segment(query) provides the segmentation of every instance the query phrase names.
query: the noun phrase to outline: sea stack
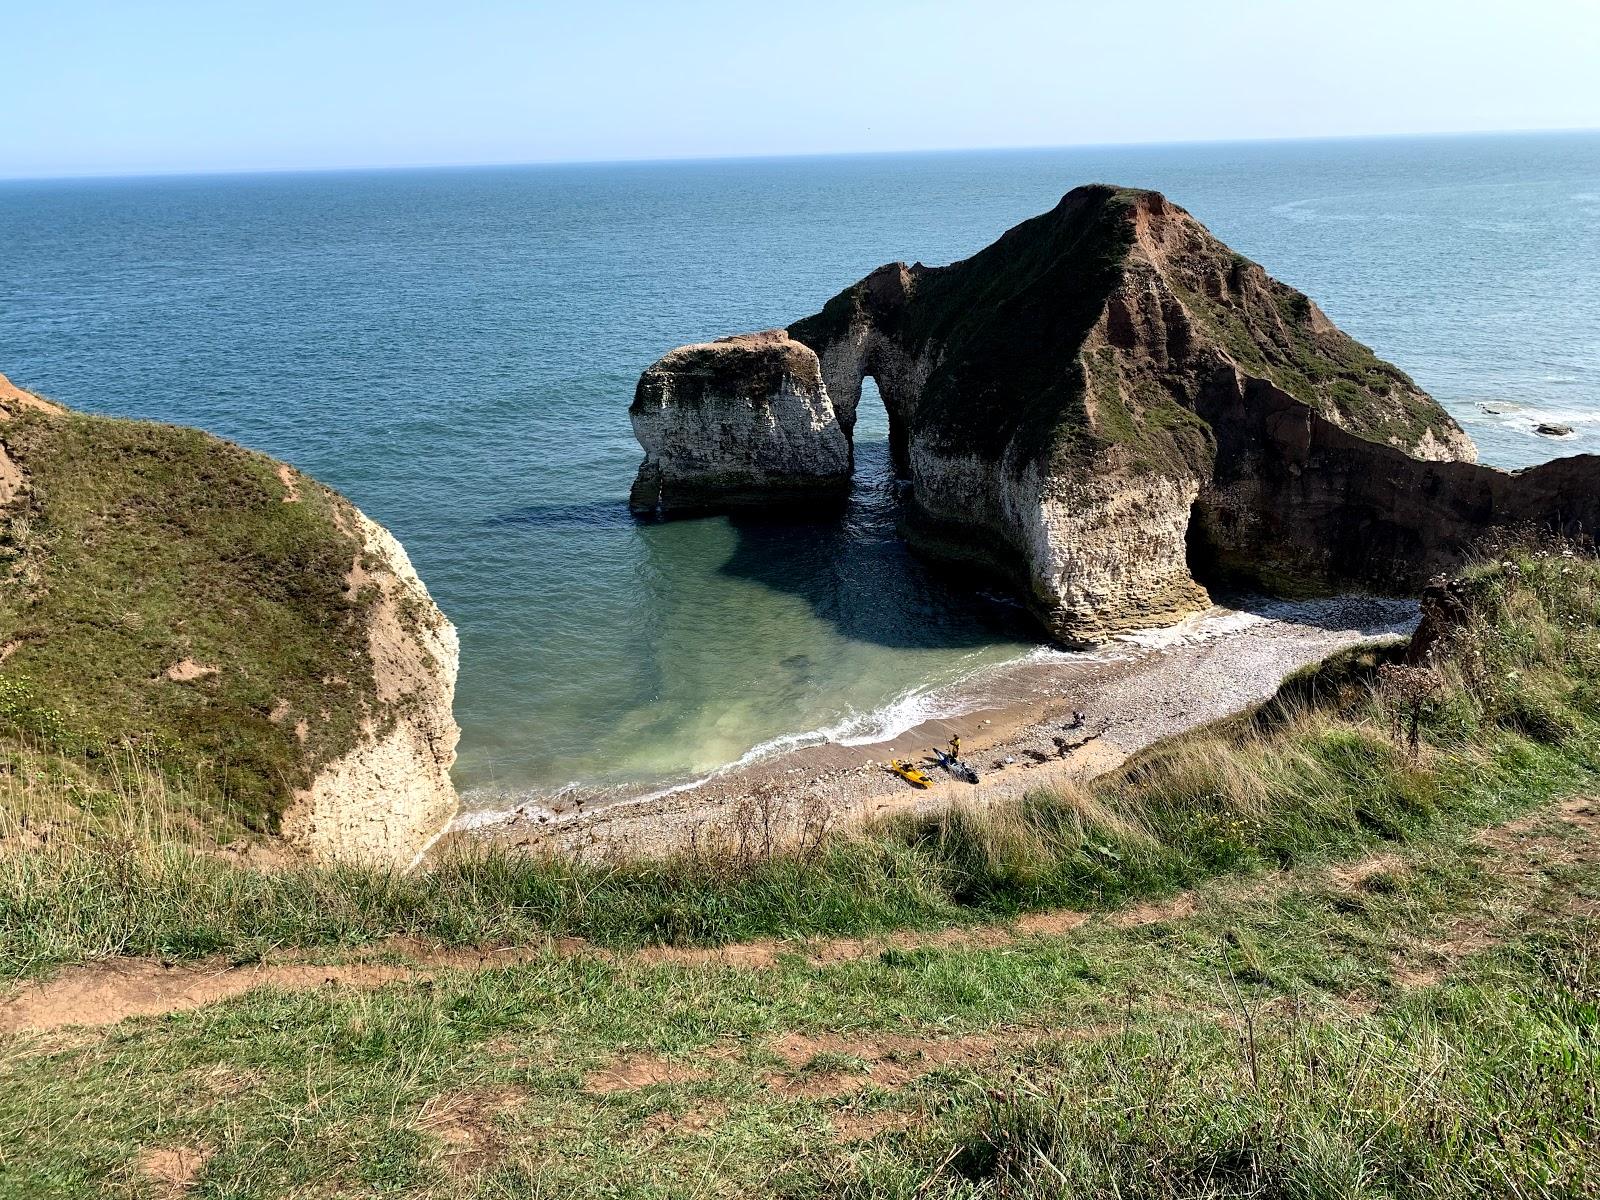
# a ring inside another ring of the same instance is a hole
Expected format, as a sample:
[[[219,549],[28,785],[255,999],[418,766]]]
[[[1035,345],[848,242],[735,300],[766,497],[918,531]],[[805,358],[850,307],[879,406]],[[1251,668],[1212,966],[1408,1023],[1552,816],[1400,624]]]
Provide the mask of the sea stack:
[[[777,331],[674,351],[644,373],[631,413],[647,455],[634,490],[635,508],[665,513],[779,503],[841,491],[863,380],[873,376],[888,412],[892,463],[909,484],[902,533],[933,558],[969,563],[1012,583],[1054,638],[1068,644],[1094,643],[1122,630],[1171,622],[1210,603],[1203,581],[1227,580],[1274,590],[1366,589],[1415,593],[1433,573],[1457,565],[1488,525],[1531,523],[1587,535],[1600,515],[1600,460],[1575,457],[1514,475],[1475,465],[1475,447],[1455,421],[1405,374],[1338,329],[1310,299],[1227,247],[1184,210],[1152,191],[1094,185],[1074,189],[1051,211],[1021,224],[972,257],[945,267],[887,264],[837,295],[817,314]]]
[[[843,498],[849,489],[852,449],[825,390],[816,353],[780,329],[676,349],[649,368],[640,379],[630,413],[635,433],[646,454],[631,492],[630,503],[635,512],[670,514]]]

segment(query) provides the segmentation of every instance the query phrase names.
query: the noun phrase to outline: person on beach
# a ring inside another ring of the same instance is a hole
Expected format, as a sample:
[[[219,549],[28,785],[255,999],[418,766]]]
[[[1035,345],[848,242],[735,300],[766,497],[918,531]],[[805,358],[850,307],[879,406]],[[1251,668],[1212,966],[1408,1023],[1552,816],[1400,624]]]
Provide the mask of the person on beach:
[[[949,747],[949,754],[952,759],[960,759],[960,738],[959,734],[953,734],[950,740]]]

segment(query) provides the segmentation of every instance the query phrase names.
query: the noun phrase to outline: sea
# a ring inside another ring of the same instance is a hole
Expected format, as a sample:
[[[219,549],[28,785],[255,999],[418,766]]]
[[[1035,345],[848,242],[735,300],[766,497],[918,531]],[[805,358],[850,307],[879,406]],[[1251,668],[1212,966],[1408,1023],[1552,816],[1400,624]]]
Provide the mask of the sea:
[[[683,785],[734,763],[822,739],[868,743],[940,712],[964,683],[1045,649],[1013,600],[921,564],[898,542],[882,405],[864,403],[854,493],[844,514],[818,521],[750,518],[637,523],[624,504],[640,456],[626,413],[639,372],[678,344],[789,323],[885,261],[945,263],[970,254],[1077,185],[1094,181],[1159,188],[1232,246],[1312,296],[1341,327],[1408,371],[1468,428],[1486,462],[1511,469],[1600,446],[1600,133],[1117,147],[778,159],[0,182],[0,373],[79,409],[195,425],[279,457],[338,488],[398,536],[461,636],[459,785],[468,809],[484,814],[579,794],[626,795]],[[1541,420],[1572,427],[1566,438],[1537,435]]]

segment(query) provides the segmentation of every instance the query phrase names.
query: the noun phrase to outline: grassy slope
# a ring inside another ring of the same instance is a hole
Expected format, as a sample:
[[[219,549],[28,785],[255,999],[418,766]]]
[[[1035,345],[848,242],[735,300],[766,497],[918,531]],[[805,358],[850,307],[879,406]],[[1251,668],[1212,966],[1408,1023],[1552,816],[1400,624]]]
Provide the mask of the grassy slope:
[[[344,583],[357,549],[348,505],[321,486],[297,476],[298,502],[283,503],[287,488],[270,460],[194,430],[70,413],[25,415],[0,427],[0,436],[32,480],[27,500],[0,515],[0,642],[16,645],[0,670],[0,749],[11,775],[48,777],[31,795],[70,791],[72,804],[32,814],[47,819],[112,805],[128,771],[152,767],[174,784],[168,795],[195,800],[195,815],[213,822],[220,810],[254,828],[271,828],[291,788],[308,783],[308,765],[335,757],[353,745],[361,707],[373,699],[372,669],[365,641],[365,609],[373,595],[346,597]],[[187,682],[170,681],[163,673],[185,657],[219,672]],[[304,745],[294,733],[300,719],[307,721]]]
[[[801,859],[583,869],[491,858],[414,879],[304,869],[256,877],[170,847],[105,857],[93,844],[7,855],[0,904],[9,970],[121,947],[258,950],[273,941],[319,945],[406,929],[448,939],[533,938],[558,928],[626,940],[934,924],[1065,902],[1105,906],[1206,878],[1193,917],[1180,908],[1133,928],[1094,922],[1069,936],[896,950],[824,967],[796,957],[769,971],[563,956],[373,992],[260,993],[201,1011],[94,1034],[23,1035],[9,1045],[0,1075],[0,1195],[162,1194],[137,1165],[154,1148],[209,1152],[202,1183],[214,1194],[587,1195],[1484,1195],[1587,1195],[1597,1184],[1596,836],[1537,819],[1482,842],[1472,832],[1593,784],[1600,764],[1600,717],[1590,681],[1600,660],[1600,564],[1531,553],[1474,574],[1463,587],[1473,617],[1443,655],[1414,756],[1393,721],[1394,691],[1369,689],[1348,664],[1304,680],[1257,718],[1170,743],[1086,795],[1035,799],[1022,809],[893,828]],[[587,1072],[639,1051],[684,1056],[704,1074],[599,1096],[582,1087]],[[1328,874],[1319,860],[1387,849],[1362,873]],[[959,1055],[918,1057],[963,1036]]]
[[[1312,322],[1309,297],[1267,275],[1262,267],[1216,243],[1184,258],[1168,276],[1168,281],[1207,337],[1223,347],[1243,370],[1267,380],[1357,435],[1380,443],[1414,448],[1429,429],[1454,428],[1453,420],[1400,369],[1379,358],[1370,348],[1333,327],[1318,331]],[[1229,299],[1208,295],[1199,280],[1208,277],[1229,281]]]
[[[1147,195],[1137,190],[1094,184],[1069,193],[1054,210],[1021,223],[966,260],[917,273],[914,296],[903,310],[877,311],[865,282],[832,298],[820,313],[791,325],[790,335],[818,349],[839,338],[863,308],[909,354],[932,344],[940,351],[916,414],[939,448],[998,459],[1013,445],[1042,458],[1065,463],[1115,445],[1130,448],[1135,465],[1188,474],[1209,457],[1209,428],[1192,412],[1194,380],[1162,380],[1149,363],[1123,376],[1117,357],[1105,348],[1075,364],[1112,294],[1123,284],[1135,239],[1134,207]],[[1209,235],[1170,253],[1166,279],[1198,325],[1198,335],[1223,347],[1235,361],[1361,436],[1387,444],[1414,447],[1428,429],[1454,425],[1446,413],[1401,371],[1335,328],[1314,329],[1309,299]],[[1228,282],[1227,299],[1206,293],[1218,281]],[[1142,274],[1135,292],[1150,286]]]
[[[1535,829],[1498,857],[1457,836],[1415,843],[1356,884],[1305,869],[1271,887],[1216,887],[1201,894],[1198,913],[1122,930],[1107,923],[994,948],[895,951],[827,968],[795,960],[768,972],[548,957],[509,969],[449,974],[426,987],[273,992],[104,1034],[56,1034],[15,1040],[0,1073],[0,1197],[168,1195],[140,1172],[156,1149],[207,1153],[200,1194],[238,1196],[630,1196],[1497,1195],[1584,1196],[1596,1183],[1596,928],[1577,911],[1600,900],[1595,842]],[[603,1095],[585,1085],[592,1072],[629,1062],[679,1064],[678,1078]]]
[[[1600,694],[1588,680],[1600,669],[1600,565],[1593,560],[1528,555],[1514,577],[1498,567],[1475,576],[1472,640],[1450,649],[1443,692],[1428,710],[1429,754],[1416,759],[1397,743],[1384,698],[1373,693],[1371,656],[1341,662],[1299,681],[1261,713],[1170,742],[1079,795],[1039,796],[1000,812],[954,811],[922,822],[897,822],[863,837],[834,839],[806,854],[736,858],[690,854],[666,861],[584,865],[494,853],[458,857],[412,877],[353,868],[252,872],[180,841],[142,839],[122,831],[59,838],[42,852],[0,858],[0,974],[32,973],[62,962],[111,954],[250,955],[282,945],[356,944],[400,932],[453,943],[514,942],[576,934],[610,945],[832,934],[979,921],[1050,906],[1102,908],[1171,891],[1224,871],[1251,872],[1361,850],[1383,839],[1405,838],[1441,822],[1482,823],[1592,781],[1600,759]],[[39,806],[26,775],[0,778],[12,811]]]

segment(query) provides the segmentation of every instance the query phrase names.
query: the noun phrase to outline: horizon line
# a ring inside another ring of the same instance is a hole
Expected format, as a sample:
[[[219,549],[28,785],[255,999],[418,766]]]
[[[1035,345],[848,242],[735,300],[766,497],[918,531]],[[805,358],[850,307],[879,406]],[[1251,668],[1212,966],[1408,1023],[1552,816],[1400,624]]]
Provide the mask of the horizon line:
[[[1282,137],[1233,137],[1126,141],[795,152],[791,153],[676,155],[616,158],[532,159],[262,167],[142,169],[119,172],[84,171],[61,174],[0,174],[0,184],[281,175],[344,174],[389,172],[602,166],[659,166],[693,164],[777,162],[848,158],[1129,149],[1192,146],[1262,145],[1274,144],[1584,134],[1600,133],[1600,126],[1301,135]]]

